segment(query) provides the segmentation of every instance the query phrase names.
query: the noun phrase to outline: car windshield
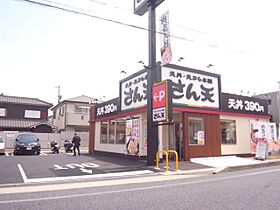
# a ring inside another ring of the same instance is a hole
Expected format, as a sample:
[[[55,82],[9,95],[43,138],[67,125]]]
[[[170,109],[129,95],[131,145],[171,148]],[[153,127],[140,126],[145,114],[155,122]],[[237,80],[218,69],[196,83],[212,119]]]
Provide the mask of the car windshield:
[[[4,141],[0,136],[0,143],[3,143]]]
[[[37,141],[37,137],[33,135],[19,135],[17,139],[18,139],[19,142],[32,142]]]

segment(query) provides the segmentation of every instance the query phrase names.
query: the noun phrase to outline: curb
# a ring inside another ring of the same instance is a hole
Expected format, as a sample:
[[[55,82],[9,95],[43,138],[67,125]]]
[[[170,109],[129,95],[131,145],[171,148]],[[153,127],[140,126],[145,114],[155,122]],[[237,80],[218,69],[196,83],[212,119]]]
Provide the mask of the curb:
[[[246,165],[235,166],[223,167],[219,168],[215,171],[212,173],[215,174],[226,172],[231,172],[241,170],[243,170],[255,168],[267,167],[271,166],[280,165],[280,160],[271,160],[268,162],[259,163]]]
[[[155,174],[164,175],[196,175],[209,174],[209,175],[214,173],[212,172],[216,170],[216,168],[206,168],[202,169],[188,170],[169,171],[167,172],[158,172]]]

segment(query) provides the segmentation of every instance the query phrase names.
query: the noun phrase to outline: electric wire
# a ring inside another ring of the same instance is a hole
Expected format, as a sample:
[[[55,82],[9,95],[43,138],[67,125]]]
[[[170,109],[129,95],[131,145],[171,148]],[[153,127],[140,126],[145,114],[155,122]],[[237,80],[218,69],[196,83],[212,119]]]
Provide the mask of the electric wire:
[[[91,14],[88,13],[92,11],[81,9],[82,8],[73,7],[69,5],[49,0],[44,0],[42,1],[49,2],[45,3],[31,0],[13,0],[19,2],[24,2],[35,5],[44,7],[58,10],[70,13],[73,13],[77,15],[87,16],[88,17],[113,23],[124,26],[130,27],[136,29],[147,31],[151,31],[150,30],[144,27],[139,26],[119,21]],[[170,37],[180,40],[186,41],[189,42],[196,44],[207,46],[213,48],[222,48],[218,45],[195,41],[195,40],[180,36],[172,34],[170,34]],[[237,54],[246,54],[246,53],[239,50],[229,49],[227,49]],[[155,30],[154,32],[158,34],[163,34],[165,33]],[[91,1],[97,3],[97,2],[98,1],[90,0]],[[51,3],[56,5],[47,4]],[[102,2],[98,2],[98,3],[102,4]],[[104,5],[108,5],[105,2]],[[81,11],[76,11],[76,10],[80,10]],[[59,6],[64,6],[62,7]],[[66,8],[63,7],[68,7]]]

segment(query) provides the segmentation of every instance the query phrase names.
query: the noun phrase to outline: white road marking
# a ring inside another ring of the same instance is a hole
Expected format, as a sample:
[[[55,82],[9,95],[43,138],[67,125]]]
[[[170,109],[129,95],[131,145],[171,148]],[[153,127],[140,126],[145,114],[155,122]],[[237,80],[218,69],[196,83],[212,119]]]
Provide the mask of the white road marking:
[[[30,179],[26,178],[26,182],[24,183],[33,183],[50,182],[54,181],[71,180],[80,179],[99,178],[106,178],[119,177],[130,176],[148,174],[150,174],[155,173],[149,170],[144,170],[140,171],[136,171],[120,172],[111,173],[99,174],[88,175],[74,176],[57,177],[39,178],[32,178]]]
[[[21,165],[22,164],[17,164],[18,167],[24,182],[25,183],[27,183],[28,180],[26,175]]]
[[[250,173],[246,174],[236,175],[226,177],[222,177],[211,179],[201,180],[188,182],[180,183],[167,184],[163,185],[154,186],[140,187],[136,187],[128,189],[117,190],[113,190],[101,192],[87,193],[79,194],[75,194],[63,196],[55,196],[36,198],[30,199],[26,199],[10,200],[0,201],[0,204],[9,204],[18,203],[29,202],[46,201],[62,199],[65,199],[89,196],[94,196],[110,194],[115,193],[130,192],[143,190],[158,189],[180,186],[185,185],[183,186],[194,184],[210,182],[217,181],[225,180],[235,178],[251,176],[260,175],[260,174],[269,173],[279,172],[280,170],[280,169],[274,169],[276,170],[271,170],[258,172]]]
[[[5,152],[5,156],[9,156],[9,153],[7,152]]]
[[[41,152],[40,155],[43,156],[47,156],[47,154],[43,152]]]
[[[93,173],[92,170],[89,170],[84,168],[80,168],[80,171],[86,173],[92,174]]]

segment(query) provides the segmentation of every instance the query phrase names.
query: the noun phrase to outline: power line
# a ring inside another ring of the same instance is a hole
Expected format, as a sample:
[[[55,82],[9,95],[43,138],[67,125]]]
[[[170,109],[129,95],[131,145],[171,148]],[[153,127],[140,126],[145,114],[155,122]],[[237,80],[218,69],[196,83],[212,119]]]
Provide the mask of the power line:
[[[39,2],[31,0],[15,0],[13,1],[24,2],[31,4],[34,4],[40,6],[58,10],[75,14],[89,17],[109,22],[129,27],[146,31],[149,31],[149,29],[131,24],[103,17],[91,14],[88,14],[89,10],[85,10],[80,8],[73,7],[69,5],[49,0],[43,0],[43,1],[58,5],[61,5],[57,6],[41,2]],[[181,40],[197,44],[208,46],[212,48],[219,48],[221,47],[217,45],[200,42],[180,36],[176,35],[170,34],[170,37]],[[229,50],[231,51],[238,54],[244,54],[244,52],[239,51],[231,49]],[[155,31],[155,33],[159,34],[163,34],[163,33],[159,31]],[[83,12],[79,11],[75,11],[78,9],[79,10],[85,11]],[[98,1],[90,0],[91,1],[97,3],[97,2]],[[105,7],[109,4],[104,3]],[[197,32],[204,33],[204,32],[197,31]],[[98,3],[102,4],[102,2],[98,2]],[[62,8],[64,7],[68,7],[66,8]],[[64,6],[62,7],[60,7],[60,6]]]
[[[59,10],[72,13],[89,17],[93,18],[110,22],[125,26],[131,27],[134,28],[148,31],[149,30],[143,27],[138,26],[126,23],[115,20],[110,19],[94,15],[85,13],[83,12],[77,11],[70,9],[64,8],[57,6],[52,5],[40,2],[38,2],[30,0],[14,0],[14,1],[30,3],[30,4],[34,4],[40,6],[50,8]],[[64,5],[70,8],[71,8],[71,6],[63,4],[60,5]]]

